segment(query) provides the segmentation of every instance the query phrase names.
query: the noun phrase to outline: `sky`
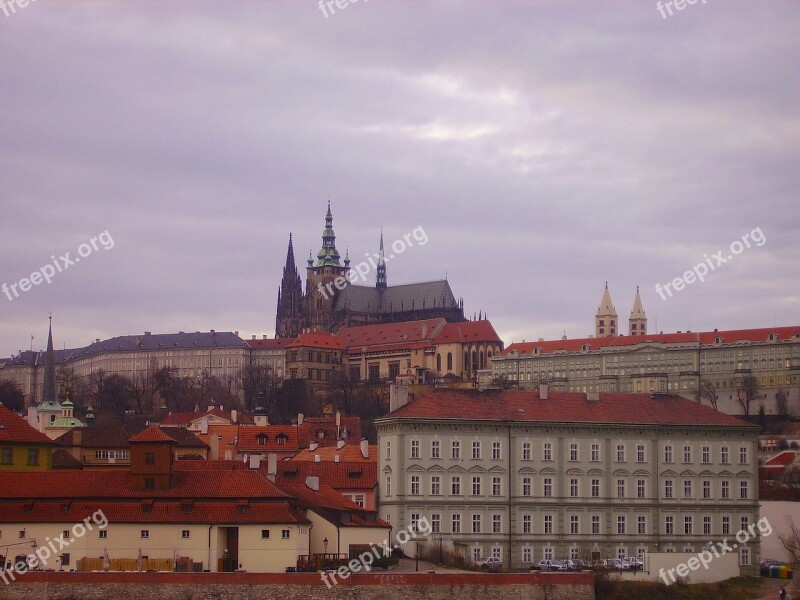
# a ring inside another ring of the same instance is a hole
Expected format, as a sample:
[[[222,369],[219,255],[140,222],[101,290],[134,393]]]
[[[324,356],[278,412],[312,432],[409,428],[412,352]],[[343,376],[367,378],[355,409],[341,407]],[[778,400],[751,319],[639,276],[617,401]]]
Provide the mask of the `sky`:
[[[505,342],[591,335],[606,280],[624,327],[639,285],[651,332],[799,325],[800,155],[800,3],[700,0],[679,10],[656,2],[437,2],[373,0],[319,6],[315,0],[86,2],[0,0],[0,357],[46,346],[48,315],[52,313],[56,347],[77,347],[118,335],[202,330],[239,331],[243,338],[274,334],[276,301],[290,231],[302,273],[308,253],[319,251],[329,196],[338,246],[356,265],[377,249],[381,226],[387,246],[403,247],[387,265],[389,285],[446,278],[468,314],[486,313]]]

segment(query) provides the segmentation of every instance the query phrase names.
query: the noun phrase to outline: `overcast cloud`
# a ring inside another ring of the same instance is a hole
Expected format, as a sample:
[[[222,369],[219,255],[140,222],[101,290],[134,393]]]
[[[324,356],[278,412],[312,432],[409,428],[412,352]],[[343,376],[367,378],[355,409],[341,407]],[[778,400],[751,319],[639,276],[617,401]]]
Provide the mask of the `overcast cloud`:
[[[95,339],[151,331],[239,330],[243,337],[274,333],[276,296],[290,230],[301,270],[309,252],[319,250],[328,193],[332,193],[337,246],[356,262],[377,249],[380,225],[388,243],[421,225],[430,239],[388,263],[389,285],[447,277],[469,315],[485,310],[505,341],[589,335],[606,280],[621,318],[626,320],[639,284],[651,331],[700,330],[799,324],[800,77],[800,5],[789,2],[698,2],[664,20],[653,2],[356,2],[326,18],[313,0],[282,2],[65,2],[37,0],[0,21],[0,283],[15,283],[104,231],[115,241],[11,301],[0,294],[0,357],[45,344],[48,312],[53,311],[56,346],[78,347]],[[654,290],[756,228],[763,232],[767,243],[752,247],[664,302]]]

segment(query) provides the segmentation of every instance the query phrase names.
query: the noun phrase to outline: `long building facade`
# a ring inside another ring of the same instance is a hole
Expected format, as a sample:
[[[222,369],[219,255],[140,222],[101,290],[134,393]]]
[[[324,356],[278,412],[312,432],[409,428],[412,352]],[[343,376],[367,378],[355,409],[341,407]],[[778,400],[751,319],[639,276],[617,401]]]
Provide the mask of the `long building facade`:
[[[527,568],[543,559],[612,558],[659,552],[699,552],[709,541],[730,538],[758,522],[757,427],[676,395],[555,393],[544,386],[539,391],[474,391],[438,390],[398,408],[376,422],[379,447],[379,509],[381,517],[400,530],[425,517],[434,528],[428,544],[453,543],[468,560],[495,555],[509,568]],[[757,536],[738,549],[742,575],[758,574],[759,542]]]

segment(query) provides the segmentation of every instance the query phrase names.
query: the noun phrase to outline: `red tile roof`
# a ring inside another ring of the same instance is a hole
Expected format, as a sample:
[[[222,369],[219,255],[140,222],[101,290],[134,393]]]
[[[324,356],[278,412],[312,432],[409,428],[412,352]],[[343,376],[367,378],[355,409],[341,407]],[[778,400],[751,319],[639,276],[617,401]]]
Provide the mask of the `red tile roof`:
[[[262,453],[274,451],[285,452],[296,452],[299,448],[297,427],[290,425],[269,425],[267,426],[243,426],[238,429],[238,441],[235,447],[239,453]],[[283,443],[279,443],[282,435]],[[259,443],[262,438],[264,443]]]
[[[390,347],[394,345],[411,346],[416,343],[425,340],[429,341],[434,339],[446,325],[445,319],[441,318],[407,322],[378,324],[343,328],[338,335],[344,340],[346,348],[360,351],[362,347],[367,346],[371,348],[376,345]]]
[[[327,349],[344,349],[344,344],[342,339],[331,334],[331,333],[318,331],[320,332],[310,332],[301,334],[299,337],[293,340],[286,346],[287,348],[302,347],[309,347]]]
[[[797,455],[797,451],[793,450],[786,450],[766,460],[763,466],[766,467],[775,467],[777,466],[784,467],[795,462]]]
[[[224,457],[225,450],[231,450],[235,453],[239,427],[238,425],[209,425],[207,434],[197,433],[198,439],[211,446],[211,436],[215,435],[219,437],[218,444],[218,448],[220,455]]]
[[[211,469],[187,471],[177,467],[173,473],[172,486],[169,490],[131,490],[131,477],[127,469],[109,469],[100,470],[26,472],[23,477],[19,472],[0,472],[0,499],[49,498],[95,499],[166,498],[202,498],[213,499],[248,498],[281,498],[286,497],[274,485],[255,470],[225,470]]]
[[[200,459],[198,460],[179,460],[174,463],[174,469],[177,471],[206,471],[229,470],[247,470],[250,468],[240,460],[208,460]]]
[[[149,442],[150,443],[164,443],[177,444],[176,440],[172,437],[168,435],[157,426],[154,425],[149,427],[140,433],[130,438],[129,443]]]
[[[294,339],[290,338],[277,338],[273,339],[266,339],[246,340],[247,345],[254,349],[283,349]]]
[[[487,391],[442,389],[434,391],[409,403],[379,420],[394,418],[521,421],[571,423],[609,423],[702,426],[755,427],[754,425],[679,396],[657,394],[655,398],[645,394],[599,393],[599,401],[589,401],[584,393],[550,391],[548,400],[540,399],[538,391],[498,390]]]
[[[361,452],[359,444],[345,444],[340,450],[335,446],[322,446],[312,450],[306,448],[295,455],[290,461],[315,461],[315,456],[319,454],[321,462],[334,462],[335,456],[339,456],[341,461],[358,463],[377,462],[377,445],[369,445],[369,458],[364,458]]]
[[[160,423],[162,425],[168,425],[187,426],[196,420],[200,419],[205,416],[215,416],[223,419],[233,424],[231,413],[216,407],[209,411],[199,412],[177,412],[168,414]],[[237,412],[237,424],[252,424],[253,422],[250,416],[242,412]]]
[[[377,486],[377,462],[327,462],[315,463],[311,461],[295,461],[278,461],[277,483],[304,483],[308,476],[318,476],[321,484],[329,486],[337,490],[349,490],[358,489],[371,490]]]
[[[586,338],[515,343],[508,346],[501,356],[507,356],[513,351],[522,354],[530,354],[538,347],[543,354],[561,351],[574,352],[581,351],[583,345],[587,344],[590,350],[596,350],[609,347],[621,347],[632,346],[648,342],[668,344],[676,344],[680,343],[691,344],[713,345],[717,337],[722,338],[722,343],[727,344],[743,341],[760,342],[766,342],[771,333],[776,333],[781,341],[800,335],[800,326],[787,327],[683,333],[649,334],[642,336],[622,336],[611,338]]]
[[[0,443],[16,443],[40,445],[56,445],[53,440],[30,425],[26,420],[0,403]]]
[[[489,320],[480,320],[457,323],[449,323],[445,326],[440,334],[435,340],[435,344],[456,343],[483,342],[491,342],[503,345],[502,341]]]
[[[79,523],[101,510],[109,523],[172,523],[191,524],[195,523],[212,524],[305,524],[310,522],[287,501],[255,501],[248,503],[246,511],[241,512],[235,499],[228,501],[199,501],[191,503],[191,510],[186,510],[183,502],[154,500],[149,511],[145,509],[146,503],[141,502],[102,500],[90,502],[72,501],[36,500],[32,502],[8,502],[2,504],[3,521],[9,523]]]
[[[332,517],[340,526],[349,527],[391,528],[391,525],[380,519],[375,511],[365,510],[329,486],[319,484],[319,490],[312,490],[304,484],[284,484],[280,487],[297,500],[299,504],[317,513],[327,517]],[[350,518],[342,518],[345,513]]]
[[[58,448],[53,452],[52,461],[52,469],[81,469],[83,465],[81,461],[73,456],[66,450],[62,448]]]
[[[337,429],[335,416],[317,417],[307,417],[299,428],[299,447],[307,447],[310,443],[315,442],[322,446],[336,444],[339,435],[348,442],[358,443],[361,439],[361,423],[359,417],[341,415],[339,428]],[[319,436],[320,432],[324,432],[323,437]]]

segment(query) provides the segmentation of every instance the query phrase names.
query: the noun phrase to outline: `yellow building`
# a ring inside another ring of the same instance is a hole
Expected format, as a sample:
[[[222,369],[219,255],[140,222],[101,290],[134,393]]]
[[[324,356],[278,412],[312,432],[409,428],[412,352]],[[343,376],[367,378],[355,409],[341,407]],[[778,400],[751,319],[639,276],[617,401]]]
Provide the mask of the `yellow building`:
[[[41,471],[50,470],[52,465],[52,454],[55,443],[44,434],[31,427],[24,418],[0,404],[0,471]]]

